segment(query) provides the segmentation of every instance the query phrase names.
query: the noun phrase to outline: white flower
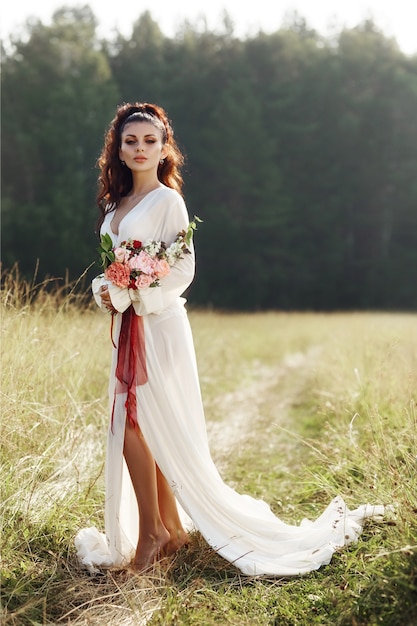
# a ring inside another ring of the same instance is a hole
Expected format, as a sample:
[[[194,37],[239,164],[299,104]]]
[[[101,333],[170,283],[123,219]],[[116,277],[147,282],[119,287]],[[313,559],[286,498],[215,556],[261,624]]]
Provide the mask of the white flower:
[[[160,252],[161,248],[161,242],[151,241],[153,240],[147,240],[144,244],[143,248],[144,247],[150,256],[154,257],[155,256]]]
[[[181,258],[182,254],[182,248],[180,243],[176,242],[174,242],[167,248],[166,252],[166,256],[167,260],[170,265],[173,265],[178,258]]]

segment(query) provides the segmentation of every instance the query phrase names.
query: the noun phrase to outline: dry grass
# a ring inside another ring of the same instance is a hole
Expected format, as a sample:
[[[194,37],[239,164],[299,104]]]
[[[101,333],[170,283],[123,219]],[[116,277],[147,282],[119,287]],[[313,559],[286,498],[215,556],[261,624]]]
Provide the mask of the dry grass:
[[[380,524],[369,524],[357,545],[336,555],[330,565],[306,577],[288,580],[249,579],[214,554],[196,532],[189,549],[157,567],[150,576],[128,576],[125,572],[109,571],[95,578],[80,570],[74,556],[73,537],[79,528],[89,524],[103,525],[103,472],[110,342],[108,317],[95,310],[71,285],[39,285],[24,283],[15,270],[4,278],[2,296],[2,423],[2,617],[4,625],[65,624],[100,626],[191,624],[199,625],[306,625],[315,624],[410,626],[416,622],[417,530],[416,461],[417,317],[410,314],[226,314],[190,311],[214,458],[220,463],[225,479],[240,490],[266,498],[281,517],[296,524],[304,515],[315,516],[335,493],[341,493],[350,504],[365,502],[394,502],[398,512]]]

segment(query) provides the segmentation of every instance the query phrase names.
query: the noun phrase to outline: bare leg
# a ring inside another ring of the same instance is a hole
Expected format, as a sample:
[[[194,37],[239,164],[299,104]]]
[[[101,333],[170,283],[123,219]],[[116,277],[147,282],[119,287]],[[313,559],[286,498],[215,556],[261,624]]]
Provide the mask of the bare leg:
[[[167,481],[158,466],[156,466],[156,474],[158,494],[159,511],[164,525],[170,534],[170,539],[164,548],[163,553],[168,556],[172,554],[189,542],[188,534],[183,527],[179,516],[175,497]]]
[[[139,514],[139,538],[135,556],[131,566],[138,571],[143,571],[153,564],[158,558],[161,552],[170,540],[170,534],[162,521],[159,509],[158,498],[158,492],[155,462],[139,428],[133,427],[126,422],[124,444],[124,455],[131,478],[138,504]]]

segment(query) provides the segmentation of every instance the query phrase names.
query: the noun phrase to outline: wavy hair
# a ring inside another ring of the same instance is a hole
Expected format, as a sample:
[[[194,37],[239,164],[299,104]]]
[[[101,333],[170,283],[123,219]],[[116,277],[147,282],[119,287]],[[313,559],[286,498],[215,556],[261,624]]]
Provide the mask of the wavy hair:
[[[97,227],[100,227],[107,213],[116,209],[122,198],[131,191],[133,184],[132,174],[129,168],[122,164],[119,157],[119,150],[121,143],[121,137],[123,130],[127,123],[139,121],[150,122],[161,131],[163,145],[168,144],[169,150],[162,164],[158,166],[158,179],[165,185],[174,189],[182,194],[183,179],[180,171],[184,162],[184,158],[175,141],[172,127],[166,113],[162,107],[154,104],[136,102],[135,104],[126,103],[118,107],[115,116],[111,122],[105,136],[103,148],[96,164],[100,170],[98,181],[97,204],[100,211],[100,216]]]

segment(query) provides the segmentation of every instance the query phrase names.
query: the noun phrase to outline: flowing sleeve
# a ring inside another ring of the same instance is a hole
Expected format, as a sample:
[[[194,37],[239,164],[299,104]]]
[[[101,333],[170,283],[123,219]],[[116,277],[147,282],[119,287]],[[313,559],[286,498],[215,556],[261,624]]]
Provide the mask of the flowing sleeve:
[[[95,277],[92,281],[91,287],[95,302],[102,311],[108,314],[108,311],[101,298],[100,291],[103,286],[108,286],[110,297],[114,307],[120,312],[122,312],[130,306],[131,300],[127,289],[121,289],[111,284],[111,282],[106,279],[103,273]],[[112,206],[106,206],[106,215],[112,213]],[[106,220],[105,219],[101,227],[101,233],[106,232],[104,225]]]
[[[100,291],[102,286],[107,286],[109,291],[110,298],[115,309],[119,312],[124,312],[132,303],[131,293],[132,294],[136,293],[133,290],[129,290],[125,288],[120,288],[114,285],[105,278],[104,274],[101,274],[93,279],[91,287],[95,301],[99,308],[104,312],[109,313],[101,298]]]
[[[103,273],[93,279],[91,287],[95,301],[98,307],[103,311],[107,312],[106,308],[103,303],[101,299],[100,292],[101,287],[107,284],[107,282]]]
[[[150,287],[136,291],[130,290],[130,296],[137,315],[159,314],[183,294],[193,280],[195,272],[195,258],[193,242],[191,241],[189,248],[190,253],[184,253],[182,258],[173,265],[169,274],[160,280],[160,285],[156,287]],[[160,239],[168,245],[173,243],[179,231],[186,230],[190,221],[184,200],[179,194],[171,195],[163,209],[160,233]]]

